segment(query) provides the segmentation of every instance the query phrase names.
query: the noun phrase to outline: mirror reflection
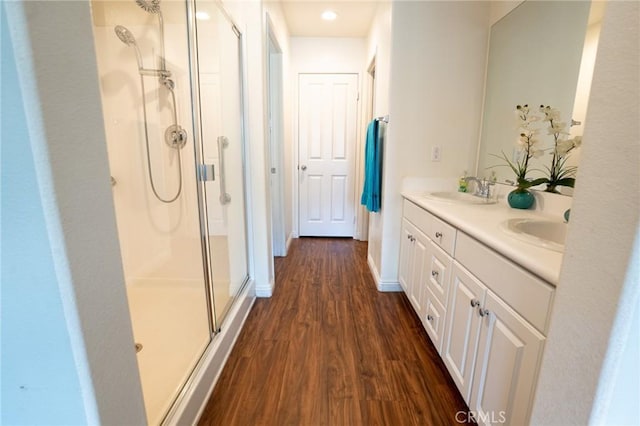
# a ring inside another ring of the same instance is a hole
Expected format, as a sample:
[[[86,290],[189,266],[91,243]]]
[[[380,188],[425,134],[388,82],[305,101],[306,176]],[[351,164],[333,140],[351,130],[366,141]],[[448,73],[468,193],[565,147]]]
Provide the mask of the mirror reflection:
[[[498,182],[515,181],[515,175],[501,155],[515,163],[522,156],[518,118],[516,106],[528,104],[532,111],[538,112],[540,105],[551,106],[560,114],[560,121],[567,123],[567,139],[582,135],[591,83],[604,2],[549,2],[525,1],[495,24],[491,30],[482,131],[478,155],[477,176],[490,176],[493,172]],[[545,178],[551,165],[554,144],[553,134],[548,134],[548,122],[542,122],[538,124],[540,147],[545,153],[530,160],[528,179]],[[576,147],[566,161],[567,167],[578,167],[580,149]],[[558,186],[559,193],[570,194],[571,188]]]

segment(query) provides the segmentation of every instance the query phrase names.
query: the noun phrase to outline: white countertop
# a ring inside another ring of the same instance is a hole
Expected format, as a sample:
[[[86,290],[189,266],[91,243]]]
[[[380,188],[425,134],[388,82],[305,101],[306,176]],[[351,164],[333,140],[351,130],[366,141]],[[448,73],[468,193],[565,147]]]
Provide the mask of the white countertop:
[[[512,209],[508,205],[501,203],[486,205],[475,205],[455,203],[428,198],[424,196],[427,191],[403,191],[402,196],[460,230],[476,239],[530,272],[554,286],[558,284],[563,257],[562,253],[538,246],[519,240],[500,229],[500,224],[508,219],[521,218],[543,219],[561,221],[561,217],[557,215],[546,215],[536,211]]]

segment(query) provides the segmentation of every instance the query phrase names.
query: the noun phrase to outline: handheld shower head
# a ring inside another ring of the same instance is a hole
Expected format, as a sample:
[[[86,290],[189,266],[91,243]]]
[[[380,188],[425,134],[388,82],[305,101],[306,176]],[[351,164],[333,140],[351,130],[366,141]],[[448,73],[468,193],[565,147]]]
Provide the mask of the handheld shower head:
[[[158,14],[161,12],[160,5],[160,0],[136,0],[136,4],[141,8],[147,12],[150,13],[154,14]]]
[[[117,25],[114,30],[118,38],[126,45],[135,49],[138,66],[139,70],[143,69],[142,63],[142,59],[141,54],[134,36],[130,30],[125,27],[121,25]]]
[[[131,32],[131,31],[126,28],[126,27],[119,25],[117,25],[114,30],[119,39],[128,46],[136,46],[137,48],[137,44],[135,38]]]

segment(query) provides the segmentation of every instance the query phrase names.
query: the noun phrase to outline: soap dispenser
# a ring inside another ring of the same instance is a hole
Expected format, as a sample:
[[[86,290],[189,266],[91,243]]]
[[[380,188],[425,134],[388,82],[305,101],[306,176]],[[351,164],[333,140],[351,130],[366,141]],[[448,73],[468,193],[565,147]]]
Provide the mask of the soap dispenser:
[[[465,170],[463,175],[459,180],[459,186],[458,191],[461,192],[466,193],[468,188],[468,183],[466,179],[467,177],[467,171]]]

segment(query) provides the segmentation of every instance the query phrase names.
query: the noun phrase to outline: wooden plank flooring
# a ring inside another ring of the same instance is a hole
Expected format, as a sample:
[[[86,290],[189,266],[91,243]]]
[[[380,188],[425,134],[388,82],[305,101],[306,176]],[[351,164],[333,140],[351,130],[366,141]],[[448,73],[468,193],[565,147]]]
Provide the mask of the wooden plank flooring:
[[[404,293],[378,293],[366,262],[367,244],[349,239],[320,238],[294,239],[288,257],[276,259],[276,287],[271,299],[257,299],[200,420],[201,425],[456,425],[456,412],[468,410]]]

